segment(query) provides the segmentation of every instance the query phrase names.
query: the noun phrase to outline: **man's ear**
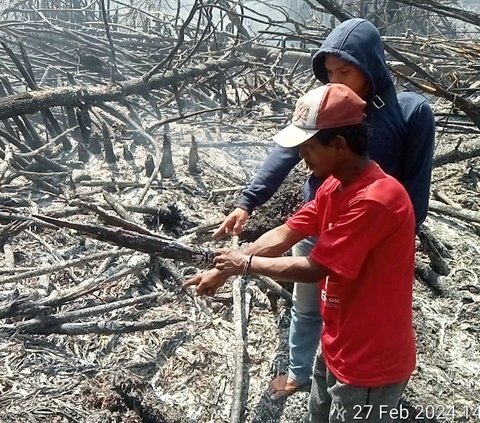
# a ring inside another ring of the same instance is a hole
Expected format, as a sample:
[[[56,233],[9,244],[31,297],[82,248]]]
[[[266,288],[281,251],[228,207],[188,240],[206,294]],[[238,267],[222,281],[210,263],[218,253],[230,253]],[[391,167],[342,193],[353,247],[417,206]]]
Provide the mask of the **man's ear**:
[[[337,135],[331,140],[331,144],[335,149],[340,151],[345,149],[349,147],[348,146],[346,140],[343,136],[339,135]]]

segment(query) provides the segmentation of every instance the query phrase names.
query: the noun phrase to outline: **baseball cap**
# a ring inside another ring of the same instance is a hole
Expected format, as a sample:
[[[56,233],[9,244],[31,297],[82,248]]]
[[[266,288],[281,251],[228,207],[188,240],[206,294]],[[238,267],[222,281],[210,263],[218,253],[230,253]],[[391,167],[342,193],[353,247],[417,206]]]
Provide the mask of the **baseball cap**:
[[[321,130],[354,125],[362,123],[365,117],[364,112],[367,103],[362,99],[351,89],[344,84],[330,83],[312,90],[300,97],[296,104],[292,123],[273,137],[274,141],[281,146],[286,147],[294,147],[299,145],[306,141]]]

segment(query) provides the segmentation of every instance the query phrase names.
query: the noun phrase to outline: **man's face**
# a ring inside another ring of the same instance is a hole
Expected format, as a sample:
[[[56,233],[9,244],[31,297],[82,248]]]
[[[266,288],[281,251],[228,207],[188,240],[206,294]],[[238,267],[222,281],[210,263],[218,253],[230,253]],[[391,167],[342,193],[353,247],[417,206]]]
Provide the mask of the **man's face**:
[[[304,159],[308,167],[314,174],[317,178],[324,179],[331,175],[338,163],[338,151],[333,141],[327,145],[324,145],[318,140],[313,137],[301,144],[299,148],[299,154],[302,159]]]
[[[371,88],[368,80],[364,74],[354,65],[346,61],[339,58],[333,54],[327,54],[325,58],[325,66],[329,82],[334,83],[340,83],[345,85],[352,89],[357,95],[364,99],[369,95]]]

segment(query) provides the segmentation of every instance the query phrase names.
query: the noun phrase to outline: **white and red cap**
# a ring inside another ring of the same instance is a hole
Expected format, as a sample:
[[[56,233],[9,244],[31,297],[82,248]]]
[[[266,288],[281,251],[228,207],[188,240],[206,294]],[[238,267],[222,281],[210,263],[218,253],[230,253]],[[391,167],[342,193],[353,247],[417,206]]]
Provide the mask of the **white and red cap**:
[[[364,112],[365,112],[366,102],[355,93],[355,92],[345,85],[336,83],[330,83],[307,92],[297,101],[293,118],[291,124],[273,137],[274,141],[281,146],[286,147],[294,147],[299,145],[306,141],[321,130],[356,125],[362,123],[365,117]]]

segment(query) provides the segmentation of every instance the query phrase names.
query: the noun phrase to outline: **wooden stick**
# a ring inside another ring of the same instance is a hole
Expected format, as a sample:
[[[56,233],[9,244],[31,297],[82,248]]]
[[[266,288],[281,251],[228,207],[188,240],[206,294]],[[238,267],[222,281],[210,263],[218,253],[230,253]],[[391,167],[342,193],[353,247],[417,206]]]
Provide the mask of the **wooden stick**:
[[[123,268],[123,267],[112,275],[106,278],[94,277],[86,280],[78,285],[59,291],[54,291],[47,297],[39,299],[25,298],[13,301],[9,304],[0,306],[0,318],[24,315],[35,315],[39,313],[47,311],[73,300],[101,289],[106,285],[110,284],[128,275],[137,273],[143,271],[148,261],[149,260],[141,260],[136,266],[129,268]]]
[[[64,262],[60,262],[54,265],[46,267],[41,267],[19,273],[15,275],[7,276],[0,278],[0,285],[14,282],[52,273],[71,267],[77,267],[83,264],[112,257],[112,256],[116,257],[124,255],[131,254],[131,251],[127,250],[115,252],[109,251],[90,255],[80,258]]]
[[[438,274],[447,275],[450,273],[450,267],[446,259],[452,259],[450,252],[446,248],[430,229],[426,224],[422,224],[418,235],[424,249],[430,260],[432,269]]]
[[[42,317],[14,323],[14,324],[0,326],[0,330],[13,330],[21,332],[25,332],[34,333],[41,329],[47,328],[50,326],[57,326],[61,324],[87,317],[101,315],[120,308],[125,308],[140,304],[145,304],[153,301],[158,302],[158,297],[165,295],[165,292],[155,292],[155,293],[143,295],[126,299],[90,307],[83,308],[71,311],[63,312]]]
[[[239,423],[244,421],[245,400],[247,396],[248,383],[244,381],[246,374],[246,365],[247,353],[245,345],[246,331],[245,300],[245,288],[246,282],[242,276],[237,276],[234,280],[232,285],[233,301],[233,314],[235,334],[234,350],[235,368],[233,387],[233,397],[230,418],[230,423]],[[238,236],[232,238],[233,247],[238,249]]]
[[[434,200],[430,200],[429,207],[430,210],[436,212],[448,215],[469,222],[480,223],[480,212],[469,210],[462,208],[461,209],[449,206],[442,203]]]
[[[432,192],[433,197],[440,201],[441,201],[450,206],[454,208],[460,209],[462,207],[451,199],[448,196],[444,191],[436,189],[435,188]]]
[[[103,321],[83,323],[66,323],[44,328],[38,328],[27,331],[30,333],[45,334],[50,334],[81,335],[94,333],[97,334],[113,334],[128,333],[140,331],[160,329],[172,324],[178,323],[187,320],[179,317],[162,320],[154,320],[141,322],[121,321]]]
[[[417,261],[415,267],[415,273],[419,280],[425,284],[428,287],[436,294],[440,296],[444,296],[444,288],[440,284],[438,280],[438,276],[429,266],[422,262]]]
[[[289,292],[279,284],[272,279],[268,277],[264,276],[256,276],[257,280],[259,281],[259,285],[262,285],[282,298],[287,301],[288,304],[292,304],[292,294]]]

